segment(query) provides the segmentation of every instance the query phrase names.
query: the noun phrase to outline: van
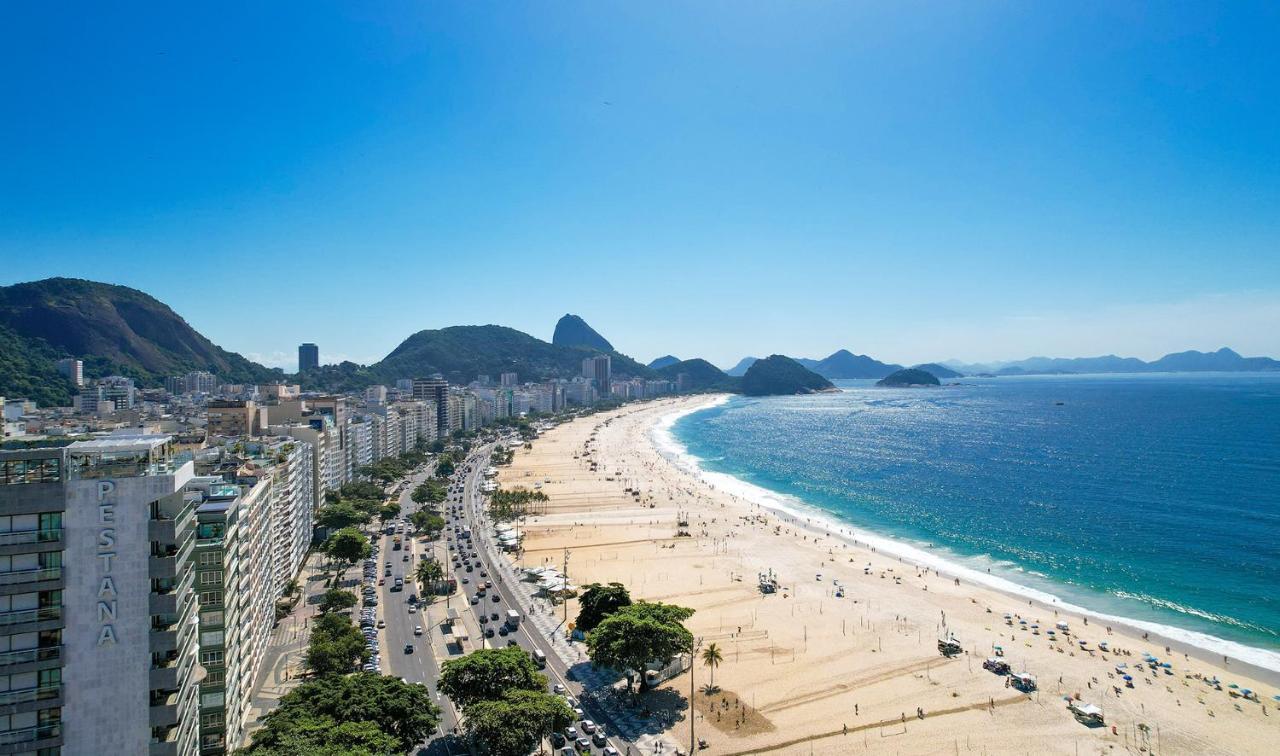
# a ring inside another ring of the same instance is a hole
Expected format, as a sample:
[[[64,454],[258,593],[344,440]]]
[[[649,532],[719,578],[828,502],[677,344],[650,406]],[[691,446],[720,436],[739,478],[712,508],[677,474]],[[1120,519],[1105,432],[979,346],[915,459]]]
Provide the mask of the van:
[[[545,668],[547,663],[545,654],[540,650],[534,650],[532,653],[532,657],[539,668]]]

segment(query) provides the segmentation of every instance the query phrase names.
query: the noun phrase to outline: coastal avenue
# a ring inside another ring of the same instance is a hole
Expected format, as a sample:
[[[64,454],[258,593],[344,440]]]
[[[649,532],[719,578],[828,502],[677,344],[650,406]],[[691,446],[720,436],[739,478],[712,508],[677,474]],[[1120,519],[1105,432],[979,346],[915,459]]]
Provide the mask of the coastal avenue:
[[[442,506],[446,527],[442,538],[434,542],[404,536],[404,549],[395,551],[393,535],[379,534],[378,575],[383,575],[385,563],[390,562],[392,575],[379,590],[379,615],[387,624],[379,634],[384,674],[427,685],[441,709],[441,723],[437,735],[428,745],[426,752],[446,754],[464,751],[466,747],[449,736],[460,726],[457,710],[436,688],[441,663],[475,649],[516,644],[527,652],[541,649],[548,663],[542,671],[551,687],[562,686],[585,710],[584,717],[602,725],[607,734],[616,730],[605,713],[582,697],[582,685],[569,679],[568,669],[548,640],[532,630],[525,604],[495,567],[503,559],[485,530],[484,501],[480,483],[494,446],[488,444],[473,451],[451,480],[449,496]],[[458,582],[458,592],[410,614],[408,597],[419,592],[413,576],[420,558],[432,553]],[[454,533],[454,528],[472,528],[472,545],[465,553],[476,552],[471,573],[453,565],[454,549],[460,550],[466,543]],[[508,609],[519,610],[523,620],[505,636],[484,637],[485,626],[500,627]],[[467,640],[461,649],[446,630],[444,620],[449,609],[457,610]],[[431,474],[426,472],[414,477],[399,497],[403,518],[419,508],[410,498],[411,490]],[[636,753],[630,745],[610,733],[607,746],[616,753]],[[485,580],[494,584],[476,604],[469,603]],[[391,591],[396,576],[405,579],[404,591]],[[480,623],[480,612],[500,619]],[[593,744],[591,753],[604,754],[608,751]],[[423,628],[423,636],[413,634],[416,626]],[[403,652],[407,643],[414,647],[413,653]]]

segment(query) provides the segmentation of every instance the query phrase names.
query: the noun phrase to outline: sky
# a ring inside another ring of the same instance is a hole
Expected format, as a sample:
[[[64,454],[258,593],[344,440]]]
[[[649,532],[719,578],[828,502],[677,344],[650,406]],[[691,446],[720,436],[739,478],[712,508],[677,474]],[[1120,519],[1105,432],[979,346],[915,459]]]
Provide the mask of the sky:
[[[1148,358],[1189,348],[1280,355],[1280,27],[1276,3],[1110,3],[465,2],[136,4],[128,8],[36,3],[9,7],[1,31],[0,284],[69,275],[133,286],[161,299],[219,345],[292,370],[298,342],[318,342],[322,361],[377,361],[415,330],[462,324],[502,323],[548,340],[560,315],[578,313],[624,352],[644,361],[668,353],[731,365],[744,355],[824,356],[842,347],[897,363],[1115,354]]]

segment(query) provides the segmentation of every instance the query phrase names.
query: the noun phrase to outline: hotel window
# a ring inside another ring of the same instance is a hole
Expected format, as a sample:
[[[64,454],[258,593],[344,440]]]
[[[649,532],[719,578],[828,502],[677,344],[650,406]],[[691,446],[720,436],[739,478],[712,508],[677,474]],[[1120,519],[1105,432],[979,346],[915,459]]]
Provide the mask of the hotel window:
[[[210,631],[202,633],[201,638],[201,645],[207,645],[211,646],[216,645],[222,645],[224,641],[224,631],[220,630],[215,631]]]
[[[200,652],[200,663],[204,666],[214,665],[219,666],[223,665],[224,656],[223,651],[215,650]]]
[[[221,591],[207,591],[199,594],[199,602],[201,606],[218,605],[222,603],[223,596]]]
[[[217,585],[222,583],[223,577],[223,572],[219,570],[220,571],[206,571],[200,573],[200,585]]]
[[[203,612],[200,616],[200,622],[202,626],[218,626],[223,624],[224,620],[224,613],[221,611],[215,611],[211,612]]]
[[[224,713],[220,712],[215,712],[201,715],[200,723],[202,727],[221,727],[224,723]]]
[[[202,707],[211,706],[224,706],[225,694],[222,692],[214,692],[202,694],[200,704]]]
[[[211,550],[200,553],[199,564],[202,566],[210,566],[221,565],[223,554],[221,550]]]

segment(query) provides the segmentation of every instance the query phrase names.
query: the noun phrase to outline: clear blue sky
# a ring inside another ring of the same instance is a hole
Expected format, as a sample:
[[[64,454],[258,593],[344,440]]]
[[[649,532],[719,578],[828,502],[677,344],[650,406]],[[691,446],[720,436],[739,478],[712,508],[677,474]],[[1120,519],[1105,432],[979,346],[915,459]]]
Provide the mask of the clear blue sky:
[[[0,32],[4,114],[0,121],[0,283],[64,274],[131,285],[160,297],[221,346],[292,368],[297,342],[318,341],[324,359],[377,360],[413,331],[455,324],[499,322],[548,339],[560,314],[578,312],[622,350],[645,361],[666,352],[730,364],[745,354],[824,355],[841,347],[900,362],[1118,353],[1150,358],[1171,350],[1228,346],[1280,356],[1280,14],[1275,3],[760,3],[308,3],[159,4],[129,12],[44,3],[9,7]]]

